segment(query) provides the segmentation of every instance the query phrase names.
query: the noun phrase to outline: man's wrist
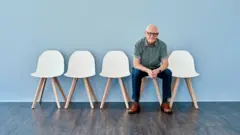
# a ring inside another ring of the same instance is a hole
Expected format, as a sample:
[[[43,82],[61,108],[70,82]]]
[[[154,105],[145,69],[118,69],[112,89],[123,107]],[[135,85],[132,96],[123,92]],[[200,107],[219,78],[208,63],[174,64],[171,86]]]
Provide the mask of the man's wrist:
[[[146,71],[146,73],[150,72],[150,69],[146,69],[145,73]]]

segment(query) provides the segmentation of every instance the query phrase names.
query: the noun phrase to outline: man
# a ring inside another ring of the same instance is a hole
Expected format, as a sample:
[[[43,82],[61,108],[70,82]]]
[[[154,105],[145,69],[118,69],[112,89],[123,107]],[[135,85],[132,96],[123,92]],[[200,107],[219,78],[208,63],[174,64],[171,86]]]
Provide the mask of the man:
[[[147,26],[145,33],[145,37],[141,39],[135,44],[134,57],[133,63],[134,67],[132,73],[132,82],[133,92],[132,97],[134,101],[133,105],[130,108],[128,112],[129,114],[138,113],[140,112],[140,108],[139,101],[140,93],[141,79],[146,76],[148,76],[153,79],[158,77],[162,79],[163,79],[163,101],[161,106],[161,110],[166,113],[172,113],[171,109],[169,105],[168,100],[171,96],[171,89],[172,73],[168,68],[167,70],[168,64],[167,45],[162,41],[158,39],[158,30],[157,26],[151,24]]]

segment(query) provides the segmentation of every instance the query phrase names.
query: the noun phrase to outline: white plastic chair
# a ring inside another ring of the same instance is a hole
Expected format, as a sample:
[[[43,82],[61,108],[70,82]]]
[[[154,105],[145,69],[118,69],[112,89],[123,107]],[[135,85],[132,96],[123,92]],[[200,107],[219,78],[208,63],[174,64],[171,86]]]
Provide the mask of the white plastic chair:
[[[75,51],[70,57],[68,65],[68,71],[64,74],[65,76],[73,78],[72,85],[69,92],[66,104],[65,105],[65,109],[68,108],[70,102],[74,91],[75,89],[78,78],[83,78],[85,86],[88,96],[90,103],[91,108],[94,108],[91,97],[91,94],[96,102],[97,102],[97,99],[91,86],[89,82],[88,78],[95,75],[95,61],[93,55],[88,51]]]
[[[160,90],[158,85],[157,78],[156,79],[152,79],[154,86],[156,91],[157,97],[159,101],[160,107],[162,103],[161,95],[160,94]],[[149,76],[145,76],[147,77],[143,77],[141,81],[140,94],[140,98],[142,94],[144,89],[146,79],[150,78],[151,79]]]
[[[125,102],[126,108],[130,108],[129,107],[128,103],[130,100],[129,96],[127,92],[124,84],[122,78],[130,75],[129,66],[129,62],[128,58],[124,52],[120,51],[110,51],[104,56],[102,66],[102,70],[100,74],[100,76],[105,77],[109,78],[108,79],[104,94],[102,100],[100,107],[101,108],[103,108],[105,100],[107,96],[109,89],[111,81],[114,78],[118,78],[123,96]]]
[[[174,99],[175,99],[177,90],[180,80],[180,78],[184,78],[186,83],[191,97],[193,102],[196,109],[198,109],[198,106],[192,85],[190,79],[190,78],[199,76],[199,73],[196,72],[195,67],[194,60],[192,56],[188,51],[182,50],[176,50],[171,53],[168,59],[169,61],[169,67],[168,67],[172,72],[172,76],[175,78],[173,83],[172,86],[172,97],[170,103],[170,107],[172,107]]]
[[[62,55],[59,51],[55,50],[48,50],[46,51],[45,51],[40,55],[38,60],[36,72],[35,72],[31,74],[33,77],[37,77],[41,79],[40,80],[35,96],[32,106],[32,108],[35,108],[35,105],[40,93],[40,102],[42,102],[42,98],[44,91],[45,85],[47,78],[52,78],[52,85],[54,94],[56,99],[57,107],[61,109],[57,93],[56,86],[56,84],[58,88],[64,99],[65,102],[66,100],[66,98],[62,88],[57,78],[57,77],[62,75],[64,71],[64,59]]]

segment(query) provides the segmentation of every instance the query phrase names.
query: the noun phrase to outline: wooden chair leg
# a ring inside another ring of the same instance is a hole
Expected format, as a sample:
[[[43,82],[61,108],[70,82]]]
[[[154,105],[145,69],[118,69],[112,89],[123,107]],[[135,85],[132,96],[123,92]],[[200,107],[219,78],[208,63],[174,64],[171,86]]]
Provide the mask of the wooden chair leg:
[[[54,78],[53,77],[52,82],[53,92],[55,96],[58,109],[59,108],[61,108],[60,105],[60,103],[58,97],[56,88],[55,83],[56,83]]]
[[[91,108],[94,108],[91,97],[90,92],[90,88],[88,87],[88,83],[86,78],[84,78],[84,82],[87,93],[90,104]]]
[[[191,83],[190,78],[185,78],[186,83],[191,97],[193,102],[196,109],[198,109],[198,106],[194,92],[194,90]]]
[[[66,103],[64,108],[67,109],[69,105],[70,101],[71,103],[72,96],[76,87],[77,82],[78,78],[74,78],[72,82],[72,83],[68,96]]]
[[[176,80],[178,79],[174,78],[173,77],[173,82],[171,86],[171,90],[172,92],[176,83]]]
[[[121,89],[124,99],[126,108],[128,109],[129,107],[127,99],[127,95],[124,89],[124,84],[121,78],[118,78],[120,85]]]
[[[162,103],[161,95],[160,94],[160,90],[158,86],[157,80],[156,79],[152,79],[152,80],[154,84],[154,88],[155,86],[157,96],[159,101],[160,107]]]
[[[88,78],[86,78],[89,89],[92,96],[94,98],[95,102],[98,102],[97,98],[90,83]]]
[[[131,100],[127,91],[124,83],[123,84],[124,92],[126,93],[126,97],[128,102],[132,101]]]
[[[39,95],[40,94],[43,83],[44,79],[42,78],[41,78],[38,85],[37,92],[36,90],[34,101],[33,99],[32,109],[35,108],[35,105]]]
[[[176,78],[176,83],[174,84],[174,88],[172,90],[172,96],[170,100],[170,106],[172,109],[173,101],[174,101],[176,96],[177,90],[180,80],[180,78]]]
[[[39,102],[42,103],[42,99],[44,92],[45,87],[47,79],[48,78],[44,78],[43,86],[42,87],[41,91],[40,98]]]
[[[52,78],[55,80],[55,84],[56,83],[58,88],[60,92],[63,97],[63,98],[66,103],[66,97],[62,88],[57,78],[57,77]]]
[[[146,78],[144,78],[146,77],[142,78],[141,82],[140,93],[140,97],[138,98],[141,98],[145,85],[145,82]]]
[[[104,103],[106,99],[110,86],[110,85],[112,78],[108,78],[107,84],[105,90],[102,100],[100,107],[102,109],[104,105]]]

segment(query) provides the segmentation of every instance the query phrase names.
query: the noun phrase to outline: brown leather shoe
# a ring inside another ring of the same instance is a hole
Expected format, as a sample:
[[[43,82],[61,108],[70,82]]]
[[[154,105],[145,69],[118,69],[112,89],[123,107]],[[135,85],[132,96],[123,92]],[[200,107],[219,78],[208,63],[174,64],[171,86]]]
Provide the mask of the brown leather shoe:
[[[140,111],[140,107],[139,103],[135,102],[133,104],[128,111],[129,114],[139,113]]]
[[[161,109],[164,113],[171,114],[172,114],[172,111],[170,107],[169,103],[162,103],[161,108]]]

